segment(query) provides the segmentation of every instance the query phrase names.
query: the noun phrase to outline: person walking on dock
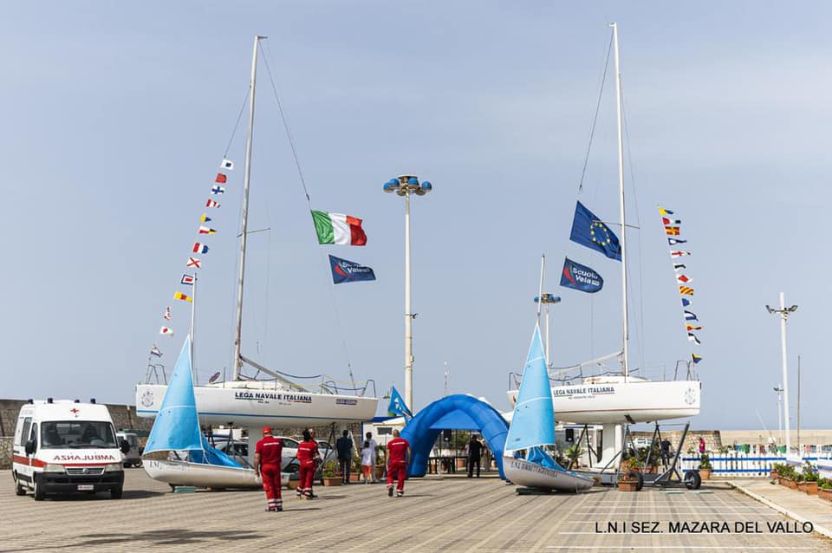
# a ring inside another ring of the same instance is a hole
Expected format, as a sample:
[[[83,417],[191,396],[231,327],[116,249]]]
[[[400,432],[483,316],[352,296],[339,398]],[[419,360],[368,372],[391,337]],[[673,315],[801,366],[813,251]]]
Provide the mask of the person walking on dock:
[[[375,471],[375,466],[377,463],[377,450],[378,444],[373,438],[373,433],[368,431],[366,434],[366,440],[369,444],[371,451],[371,465],[373,468],[371,471],[371,482],[373,483],[377,482]]]
[[[349,484],[350,478],[350,471],[353,455],[353,444],[352,439],[349,438],[349,431],[345,429],[342,434],[342,437],[336,441],[336,446],[337,454],[341,471],[342,479],[342,484]]]
[[[375,480],[373,473],[374,465],[375,450],[371,446],[371,442],[368,440],[364,440],[361,452],[361,467],[365,485],[370,483],[370,482]]]
[[[470,478],[473,476],[473,472],[474,464],[476,464],[476,475],[478,479],[480,477],[481,457],[483,445],[477,438],[476,434],[472,434],[468,446],[468,457],[467,461],[468,467],[468,472],[467,477]]]
[[[398,498],[404,495],[404,483],[407,473],[407,459],[409,454],[410,446],[408,441],[400,437],[400,433],[398,429],[394,429],[393,434],[394,438],[387,443],[388,460],[387,473],[387,488],[389,497],[393,497],[393,480],[397,479],[397,485],[396,494]]]
[[[283,441],[272,436],[272,429],[268,426],[264,426],[262,430],[263,438],[257,442],[255,447],[254,470],[261,477],[262,485],[267,501],[267,512],[278,512],[283,510],[281,491],[281,469]]]
[[[319,457],[317,442],[312,437],[310,430],[304,430],[303,435],[303,440],[298,446],[297,453],[297,457],[299,464],[299,482],[297,491],[298,497],[304,497],[312,500],[315,496],[312,488],[317,461]]]

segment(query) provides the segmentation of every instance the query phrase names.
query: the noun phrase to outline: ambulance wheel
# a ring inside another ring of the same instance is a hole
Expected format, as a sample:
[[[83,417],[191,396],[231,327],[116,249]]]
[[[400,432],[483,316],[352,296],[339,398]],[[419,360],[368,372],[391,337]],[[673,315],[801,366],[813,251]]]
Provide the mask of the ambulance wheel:
[[[695,490],[701,488],[701,477],[698,471],[689,470],[685,472],[684,477],[684,482],[687,489]]]
[[[43,486],[40,482],[40,478],[37,477],[37,475],[34,475],[33,482],[33,492],[34,500],[41,501],[45,499],[45,491]]]
[[[111,499],[121,499],[123,494],[123,489],[122,487],[118,487],[116,488],[112,488],[110,491],[110,495]]]
[[[16,472],[15,475],[15,492],[17,496],[25,496],[26,494],[26,488],[22,485],[17,477]]]

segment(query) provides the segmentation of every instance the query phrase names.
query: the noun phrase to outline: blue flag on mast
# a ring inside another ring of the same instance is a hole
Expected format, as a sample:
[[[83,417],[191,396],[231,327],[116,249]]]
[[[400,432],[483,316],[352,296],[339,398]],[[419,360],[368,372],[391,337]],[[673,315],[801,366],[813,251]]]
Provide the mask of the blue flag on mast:
[[[621,247],[618,238],[613,231],[578,200],[576,207],[570,236],[570,240],[582,245],[600,252],[609,258],[621,261]]]
[[[561,275],[560,285],[565,287],[574,289],[589,293],[595,293],[601,290],[603,286],[603,278],[596,272],[592,269],[588,267],[575,262],[566,257]]]
[[[388,408],[388,413],[395,416],[403,416],[408,419],[413,417],[413,415],[400,394],[395,387],[392,386],[390,402]]]
[[[332,275],[334,284],[347,282],[366,281],[372,281],[376,279],[373,269],[348,260],[329,255],[329,259],[331,266]]]

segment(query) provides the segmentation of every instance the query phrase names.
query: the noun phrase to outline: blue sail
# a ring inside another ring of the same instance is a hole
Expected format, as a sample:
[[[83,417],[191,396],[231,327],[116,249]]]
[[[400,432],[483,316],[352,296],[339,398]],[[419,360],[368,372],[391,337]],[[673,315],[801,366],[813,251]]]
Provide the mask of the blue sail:
[[[149,436],[144,453],[150,453],[155,451],[198,450],[203,450],[203,440],[199,424],[193,387],[191,360],[191,337],[187,337],[177,360],[174,371]]]
[[[538,324],[536,325],[527,357],[520,389],[516,400],[514,412],[504,449],[511,450],[527,449],[541,445],[552,445],[556,443],[554,425],[554,410],[543,345]]]

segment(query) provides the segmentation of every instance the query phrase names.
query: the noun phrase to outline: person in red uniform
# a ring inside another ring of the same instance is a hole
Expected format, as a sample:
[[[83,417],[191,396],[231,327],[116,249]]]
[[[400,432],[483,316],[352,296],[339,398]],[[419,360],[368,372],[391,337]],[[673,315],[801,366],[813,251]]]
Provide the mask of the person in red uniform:
[[[283,441],[272,436],[272,430],[268,425],[262,428],[263,438],[256,443],[255,449],[254,468],[256,473],[261,477],[263,489],[267,499],[267,511],[278,512],[283,510],[281,492],[281,469]]]
[[[393,497],[393,483],[394,477],[397,481],[397,497],[403,496],[404,492],[404,483],[407,473],[407,459],[409,454],[410,446],[409,442],[400,436],[400,432],[394,428],[393,433],[394,438],[387,443],[388,460],[387,473],[387,488],[389,497]]]
[[[299,497],[305,497],[309,499],[315,498],[312,488],[316,466],[316,462],[319,458],[317,442],[312,437],[310,430],[303,430],[303,441],[298,445],[297,454],[297,458],[300,466],[299,475],[299,482],[297,492]]]

